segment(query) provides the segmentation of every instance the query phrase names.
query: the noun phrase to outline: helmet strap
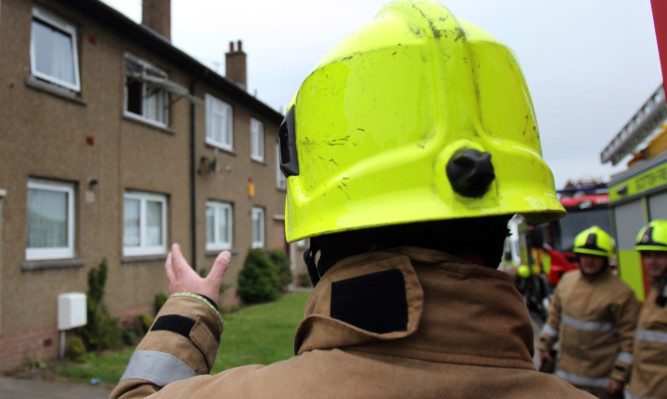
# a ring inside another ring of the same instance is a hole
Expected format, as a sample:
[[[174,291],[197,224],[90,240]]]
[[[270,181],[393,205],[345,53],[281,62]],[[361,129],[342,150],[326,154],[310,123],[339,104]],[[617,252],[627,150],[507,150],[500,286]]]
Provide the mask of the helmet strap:
[[[663,279],[659,281],[658,287],[658,291],[656,299],[656,304],[660,307],[664,307],[667,303],[667,279]]]
[[[320,275],[317,267],[315,258],[320,250],[316,240],[312,239],[310,241],[310,247],[305,251],[303,255],[304,261],[307,267],[308,271],[313,287],[318,283],[320,279]]]

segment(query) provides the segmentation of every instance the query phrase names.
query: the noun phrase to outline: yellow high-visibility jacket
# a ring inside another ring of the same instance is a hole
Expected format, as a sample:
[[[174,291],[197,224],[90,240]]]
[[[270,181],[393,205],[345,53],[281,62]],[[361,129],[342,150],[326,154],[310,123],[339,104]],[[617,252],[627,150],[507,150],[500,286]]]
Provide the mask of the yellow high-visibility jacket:
[[[632,355],[634,335],[639,309],[639,303],[631,289],[607,268],[597,275],[591,278],[584,277],[579,270],[566,273],[561,280],[554,294],[547,322],[543,328],[538,349],[548,351],[559,338],[560,344],[557,375],[575,385],[598,388],[606,388],[611,378],[624,382],[628,379],[633,359]]]
[[[215,375],[207,375],[213,362],[222,326],[217,312],[200,297],[171,296],[157,316],[153,327],[139,345],[111,398],[172,398],[342,398],[514,398],[593,398],[559,378],[536,371],[532,362],[533,332],[529,316],[521,297],[505,273],[466,262],[441,252],[412,247],[345,258],[327,271],[308,299],[304,318],[295,334],[295,357],[266,366],[254,365],[230,369]]]

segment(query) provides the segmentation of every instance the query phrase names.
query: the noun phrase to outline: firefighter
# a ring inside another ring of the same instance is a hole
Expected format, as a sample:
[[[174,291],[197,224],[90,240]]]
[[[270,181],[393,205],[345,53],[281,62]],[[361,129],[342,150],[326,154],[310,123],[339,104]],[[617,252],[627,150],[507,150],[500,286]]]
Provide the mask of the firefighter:
[[[631,381],[629,387],[630,398],[667,398],[667,309],[665,305],[667,301],[667,220],[655,220],[641,228],[637,237],[635,249],[639,251],[643,266],[651,280],[651,289],[641,311],[635,336],[634,359]]]
[[[191,271],[176,245],[165,263],[172,294],[137,349],[111,398],[174,398],[178,397],[219,398],[426,398],[441,397],[464,398],[590,398],[559,378],[536,372],[532,359],[533,335],[530,319],[522,299],[506,274],[498,270],[509,218],[517,212],[536,222],[554,219],[565,214],[555,194],[552,172],[543,161],[533,108],[524,79],[510,50],[483,30],[459,20],[437,1],[394,1],[383,8],[372,22],[353,33],[330,51],[301,85],[280,128],[281,168],[287,177],[285,221],[288,242],[309,238],[310,245],[305,257],[314,286],[294,340],[295,357],[267,366],[244,366],[208,376],[223,328],[215,308],[217,279],[202,280]],[[212,272],[220,276],[230,261],[226,253],[217,259]]]
[[[538,346],[540,361],[554,361],[550,352],[556,340],[560,337],[558,368],[556,375],[589,392],[600,398],[623,398],[623,385],[628,379],[631,365],[634,331],[639,310],[639,304],[632,290],[621,280],[612,274],[609,265],[609,259],[613,254],[613,239],[596,225],[581,232],[575,237],[573,250],[578,257],[579,269],[564,274],[556,289],[549,312],[549,318],[543,329]]]

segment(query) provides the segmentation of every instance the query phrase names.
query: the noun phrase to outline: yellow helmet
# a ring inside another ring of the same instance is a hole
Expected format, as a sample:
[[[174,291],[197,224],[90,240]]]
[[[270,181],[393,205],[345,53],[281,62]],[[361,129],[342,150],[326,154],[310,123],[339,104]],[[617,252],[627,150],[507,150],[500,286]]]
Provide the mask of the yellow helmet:
[[[395,1],[384,7],[371,22],[347,37],[327,54],[304,81],[293,100],[280,130],[281,168],[287,177],[286,232],[287,241],[348,230],[416,222],[522,213],[532,222],[551,220],[566,214],[556,196],[552,173],[542,158],[540,141],[530,95],[516,60],[509,49],[483,30],[457,19],[442,5],[434,1]]]
[[[586,254],[610,257],[614,254],[614,245],[611,236],[603,230],[597,226],[592,226],[577,235],[574,240],[573,252],[579,254]]]
[[[640,229],[636,239],[635,249],[638,251],[667,251],[667,220],[654,220]]]
[[[517,268],[517,272],[518,276],[525,279],[529,277],[531,273],[530,270],[529,266],[525,265],[522,265]]]

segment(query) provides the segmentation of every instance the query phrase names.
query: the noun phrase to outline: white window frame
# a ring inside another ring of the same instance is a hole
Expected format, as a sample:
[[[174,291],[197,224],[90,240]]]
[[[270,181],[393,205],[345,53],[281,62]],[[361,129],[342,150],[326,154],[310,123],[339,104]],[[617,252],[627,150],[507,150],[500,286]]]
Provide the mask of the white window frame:
[[[124,105],[123,112],[124,116],[140,120],[159,127],[168,127],[170,110],[170,97],[169,92],[163,85],[157,82],[168,81],[168,77],[167,73],[149,63],[130,54],[125,54],[125,61]],[[133,94],[128,89],[128,84],[130,80],[138,85],[141,95],[140,103],[141,109],[139,113],[129,110],[129,96]],[[133,64],[139,71],[132,72],[128,68],[128,63]],[[149,92],[154,94],[147,95]]]
[[[263,208],[259,207],[252,207],[252,218],[251,222],[252,224],[252,248],[264,248],[265,244],[265,212]],[[259,240],[255,240],[255,220],[259,220],[260,226],[259,234],[260,238]]]
[[[208,222],[208,211],[211,207],[214,211],[214,215],[213,230],[214,234],[213,241],[209,241],[208,234],[206,240],[206,250],[227,250],[232,249],[232,241],[233,209],[231,204],[229,203],[217,201],[207,201],[206,205],[207,209],[207,232],[209,227]],[[225,211],[228,216],[227,221],[227,236],[229,237],[228,241],[223,241],[219,234],[220,229],[219,229],[221,221],[219,217],[220,215],[219,210]]]
[[[233,108],[227,103],[209,94],[205,94],[206,112],[206,143],[226,150],[233,151],[234,140],[233,137]],[[221,131],[215,131],[214,122],[215,118],[219,118],[220,122],[219,126]]]
[[[264,162],[264,123],[254,118],[250,118],[250,134],[251,159],[256,160],[254,161]]]
[[[281,190],[287,190],[287,180],[282,172],[280,167],[281,163],[280,158],[280,144],[276,143],[275,147],[276,159],[276,187]]]
[[[27,240],[28,229],[27,220],[27,203],[26,206],[26,260],[64,259],[73,258],[74,254],[75,220],[74,209],[75,211],[75,190],[72,184],[33,179],[28,180],[28,189],[59,192],[67,194],[67,245],[63,247],[43,248],[29,248]]]
[[[139,214],[139,246],[126,247],[124,242],[125,238],[125,228],[123,223],[123,256],[135,256],[150,255],[165,254],[167,250],[166,240],[167,236],[167,198],[165,195],[134,191],[126,191],[124,194],[123,203],[128,199],[139,200],[140,205]],[[161,245],[147,245],[147,236],[146,205],[148,201],[153,202],[157,202],[161,204]],[[123,220],[124,222],[125,209],[123,211]]]
[[[80,82],[77,43],[77,39],[76,28],[72,25],[53,15],[37,8],[33,8],[32,12],[30,49],[31,61],[31,72],[34,76],[59,86],[78,92],[80,91]],[[69,82],[61,79],[48,73],[37,70],[36,55],[35,37],[33,30],[33,24],[35,20],[56,30],[70,37],[72,56],[73,76],[74,82]]]

